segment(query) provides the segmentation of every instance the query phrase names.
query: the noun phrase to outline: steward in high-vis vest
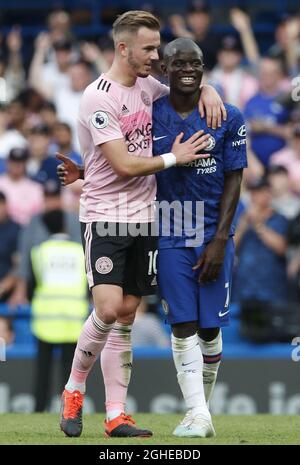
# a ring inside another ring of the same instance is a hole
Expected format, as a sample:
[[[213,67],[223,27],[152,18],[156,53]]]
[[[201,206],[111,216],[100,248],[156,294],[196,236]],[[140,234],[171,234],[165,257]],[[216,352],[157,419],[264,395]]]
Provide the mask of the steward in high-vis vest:
[[[35,384],[36,412],[43,412],[49,405],[49,400],[52,362],[57,348],[61,349],[60,363],[61,367],[61,383],[56,387],[57,391],[66,383],[71,366],[76,344],[83,324],[88,315],[89,302],[88,297],[88,289],[85,270],[85,263],[83,250],[81,245],[70,240],[68,235],[64,233],[64,212],[60,210],[53,210],[43,214],[43,221],[48,230],[50,235],[49,239],[32,248],[31,253],[32,297],[31,301],[32,313],[31,327],[33,333],[37,339],[37,351]]]
[[[37,338],[50,343],[59,343],[76,342],[78,338],[83,324],[87,316],[88,307],[87,292],[87,286],[83,250],[80,244],[68,240],[68,236],[64,234],[54,234],[45,242],[33,248],[31,252],[32,266],[36,284],[32,301],[32,331]]]

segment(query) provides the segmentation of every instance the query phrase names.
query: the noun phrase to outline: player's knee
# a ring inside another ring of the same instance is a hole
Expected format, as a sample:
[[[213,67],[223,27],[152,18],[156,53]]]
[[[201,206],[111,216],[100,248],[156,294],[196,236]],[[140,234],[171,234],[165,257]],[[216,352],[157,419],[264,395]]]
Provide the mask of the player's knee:
[[[200,338],[206,342],[209,342],[213,340],[218,336],[220,329],[221,328],[198,328],[198,334]]]
[[[101,301],[94,302],[95,306],[95,310],[98,317],[98,318],[106,324],[110,324],[115,322],[117,319],[119,313],[122,306],[122,299],[115,298],[110,300],[105,298],[106,299],[101,299]]]
[[[118,313],[118,320],[120,323],[129,325],[133,323],[134,321],[136,312],[141,300],[141,298],[139,297],[126,295],[124,299],[123,303]]]
[[[118,308],[113,306],[110,304],[101,303],[103,304],[95,306],[95,309],[97,317],[106,324],[110,324],[114,323],[117,319],[118,313]]]
[[[178,338],[186,338],[194,335],[197,331],[197,323],[195,320],[194,322],[180,323],[172,325],[172,331],[174,336]]]

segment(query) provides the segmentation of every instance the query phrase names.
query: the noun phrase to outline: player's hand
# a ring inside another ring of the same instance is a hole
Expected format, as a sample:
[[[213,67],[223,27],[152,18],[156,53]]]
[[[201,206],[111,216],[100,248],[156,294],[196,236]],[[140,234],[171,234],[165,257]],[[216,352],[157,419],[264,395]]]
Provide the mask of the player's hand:
[[[180,143],[184,134],[180,133],[176,138],[172,146],[171,152],[175,155],[177,160],[176,165],[183,165],[192,161],[196,160],[200,158],[207,158],[211,155],[198,153],[202,150],[205,150],[205,148],[208,144],[208,140],[211,134],[204,134],[203,130],[197,132],[184,142]]]
[[[63,186],[70,184],[74,182],[78,179],[80,178],[80,171],[78,166],[69,158],[62,154],[58,152],[57,151],[56,156],[57,159],[62,161],[63,163],[57,166],[57,174]]]
[[[219,275],[224,261],[226,245],[227,240],[219,239],[215,238],[209,243],[202,254],[198,259],[196,264],[193,268],[193,270],[200,269],[199,280],[200,284],[205,284],[211,282],[216,281]]]
[[[201,90],[201,95],[199,103],[199,110],[201,118],[204,118],[206,113],[206,119],[208,127],[212,127],[212,129],[216,129],[217,127],[221,127],[222,123],[222,119],[226,122],[227,116],[226,109],[220,96],[217,92],[212,86],[208,85],[202,85]]]

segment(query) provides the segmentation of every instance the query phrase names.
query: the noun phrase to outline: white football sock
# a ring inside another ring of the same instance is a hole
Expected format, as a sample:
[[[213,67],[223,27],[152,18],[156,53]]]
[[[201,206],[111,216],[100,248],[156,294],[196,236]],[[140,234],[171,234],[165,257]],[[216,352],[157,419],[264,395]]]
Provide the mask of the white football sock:
[[[213,392],[214,387],[216,382],[218,370],[221,362],[222,348],[222,333],[220,328],[218,336],[214,340],[207,342],[199,337],[199,341],[203,357],[204,362],[203,367],[203,381],[205,394],[205,398],[208,406]]]
[[[188,409],[192,409],[194,414],[201,414],[210,420],[210,415],[206,404],[203,383],[203,359],[197,333],[194,335],[187,338],[177,338],[172,334],[171,338],[172,342],[173,359],[177,370],[177,376],[180,387]]]

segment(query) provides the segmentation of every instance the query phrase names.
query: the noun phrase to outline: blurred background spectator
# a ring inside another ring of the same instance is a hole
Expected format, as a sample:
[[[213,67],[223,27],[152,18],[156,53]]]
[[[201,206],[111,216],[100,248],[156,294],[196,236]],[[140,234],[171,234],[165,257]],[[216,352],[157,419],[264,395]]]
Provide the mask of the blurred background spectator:
[[[285,146],[286,140],[289,136],[288,117],[288,111],[277,101],[283,89],[284,76],[282,66],[279,59],[271,58],[264,58],[260,61],[259,72],[259,91],[245,104],[244,113],[250,131],[251,145],[252,150],[262,163],[267,167],[272,154]]]
[[[196,0],[191,2],[186,11],[186,18],[178,14],[174,14],[169,17],[169,21],[172,33],[174,37],[185,37],[190,38],[195,41],[204,52],[206,69],[210,70],[215,66],[217,53],[218,52],[219,42],[217,34],[212,30],[211,25],[212,19],[210,9],[208,2]]]
[[[293,128],[291,136],[289,142],[288,146],[276,152],[271,156],[270,163],[272,165],[282,165],[287,169],[289,181],[289,185],[295,194],[300,195],[300,125],[298,125]]]
[[[288,296],[285,253],[287,249],[287,234],[288,222],[286,218],[272,209],[272,195],[269,183],[266,179],[262,179],[250,186],[250,197],[249,202],[240,218],[235,237],[237,252],[237,264],[235,269],[233,299],[243,305],[245,301],[280,302],[287,302]],[[263,266],[258,265],[263,262]]]
[[[22,225],[27,224],[32,216],[42,210],[43,203],[42,188],[38,183],[28,178],[26,171],[26,164],[29,157],[28,149],[15,148],[10,151],[7,161],[7,172],[0,176],[0,189],[6,194],[8,212],[13,220]]]
[[[36,401],[35,412],[43,412],[48,406],[51,384],[55,349],[61,348],[61,367],[60,390],[66,384],[70,370],[77,341],[83,324],[88,314],[88,291],[84,261],[84,255],[80,244],[73,242],[65,232],[64,215],[62,209],[46,211],[41,217],[49,235],[48,239],[33,247],[30,256],[30,267],[31,271],[30,286],[32,305],[32,316],[31,323],[32,331],[38,342],[34,391]]]

